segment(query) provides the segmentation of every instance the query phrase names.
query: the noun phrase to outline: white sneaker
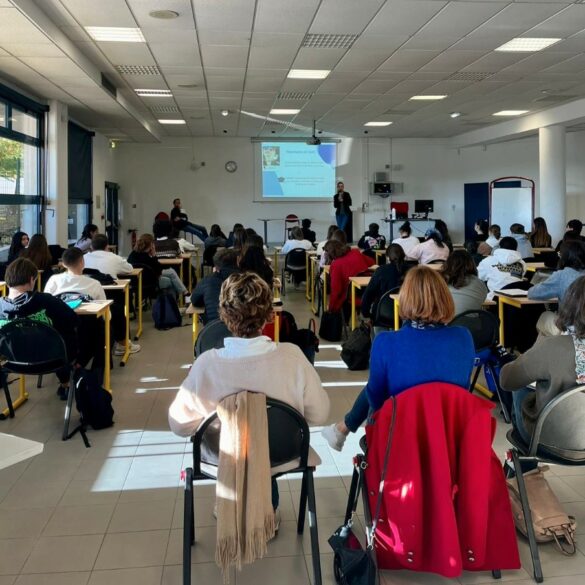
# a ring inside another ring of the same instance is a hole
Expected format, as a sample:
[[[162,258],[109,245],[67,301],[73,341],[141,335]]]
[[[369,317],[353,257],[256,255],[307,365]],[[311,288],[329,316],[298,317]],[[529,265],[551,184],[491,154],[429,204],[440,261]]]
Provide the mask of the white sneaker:
[[[114,351],[114,355],[121,356],[125,354],[126,349],[124,345],[117,342],[116,341]],[[129,341],[129,350],[130,354],[138,353],[141,349],[141,346],[139,344],[135,344]]]
[[[336,423],[331,425],[323,428],[321,432],[322,436],[326,439],[330,447],[335,450],[341,452],[347,437],[348,436],[338,430]]]

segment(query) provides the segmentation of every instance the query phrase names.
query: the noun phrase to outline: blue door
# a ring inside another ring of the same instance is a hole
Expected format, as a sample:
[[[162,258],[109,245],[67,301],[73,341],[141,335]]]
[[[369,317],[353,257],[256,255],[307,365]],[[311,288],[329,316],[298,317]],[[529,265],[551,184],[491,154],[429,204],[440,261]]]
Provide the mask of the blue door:
[[[474,239],[476,234],[474,228],[474,226],[477,220],[484,219],[489,222],[489,183],[473,183],[464,185],[464,206],[465,228],[465,240]]]

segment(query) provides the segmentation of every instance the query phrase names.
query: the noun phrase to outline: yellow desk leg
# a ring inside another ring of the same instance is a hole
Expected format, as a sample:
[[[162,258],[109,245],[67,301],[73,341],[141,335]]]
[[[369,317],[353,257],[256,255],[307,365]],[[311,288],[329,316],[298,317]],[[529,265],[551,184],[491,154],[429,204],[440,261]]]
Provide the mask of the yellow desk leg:
[[[280,330],[280,315],[277,313],[275,313],[274,320],[274,340],[277,344],[279,342]]]
[[[182,259],[180,266],[180,274],[179,274],[181,282],[185,283],[184,282],[184,272],[183,268],[184,262]],[[179,306],[182,307],[184,306],[184,295],[180,294],[179,297]]]
[[[308,254],[306,254],[306,277],[305,281],[306,285],[306,300],[310,301],[311,300],[310,293],[310,280],[309,275],[310,277],[309,266],[310,258]]]
[[[356,287],[354,282],[352,282],[351,287],[351,326],[352,330],[355,330],[356,326]]]
[[[311,309],[314,314],[316,313],[315,302],[315,296],[314,292],[315,288],[315,262],[311,261],[311,272],[310,276],[311,284],[310,283],[311,288],[310,295]]]
[[[198,336],[199,324],[199,315],[197,314],[193,314],[192,327],[192,340],[193,346],[194,346]]]
[[[489,399],[491,399],[493,395],[493,393],[487,389],[487,388],[482,385],[478,383],[477,382],[474,389]]]
[[[142,286],[142,271],[138,275],[138,301],[137,299],[138,305],[138,329],[135,336],[135,340],[138,340],[142,334],[143,330],[143,300],[142,293],[143,295]]]
[[[24,404],[28,400],[29,394],[26,392],[25,377],[26,376],[22,375],[19,378],[19,396],[13,402],[13,406],[14,410],[15,410]],[[1,412],[0,421],[8,418],[10,413],[8,408],[6,408]]]
[[[394,300],[394,330],[397,331],[399,330],[400,326],[399,311],[399,307],[398,300]]]
[[[104,385],[105,389],[111,392],[111,349],[110,326],[111,314],[109,306],[107,306],[103,317],[104,318],[105,336],[105,345],[104,352],[105,350],[104,369]]]
[[[274,254],[274,274],[278,274],[278,250],[275,249]]]
[[[187,262],[188,272],[188,290],[191,294],[192,290],[192,269],[191,258],[190,256]]]
[[[323,310],[324,312],[328,310],[327,291],[327,273],[323,273]]]
[[[42,292],[41,283],[41,276],[40,273],[37,277],[36,283],[37,287],[36,287],[38,292]]]
[[[127,285],[124,290],[125,290],[124,297],[124,308],[126,324],[126,329],[125,352],[120,363],[121,366],[125,366],[129,358],[130,354],[130,318],[129,289],[129,285]]]
[[[498,296],[498,315],[500,323],[499,328],[499,343],[505,348],[504,327],[504,302],[502,301],[502,297]]]

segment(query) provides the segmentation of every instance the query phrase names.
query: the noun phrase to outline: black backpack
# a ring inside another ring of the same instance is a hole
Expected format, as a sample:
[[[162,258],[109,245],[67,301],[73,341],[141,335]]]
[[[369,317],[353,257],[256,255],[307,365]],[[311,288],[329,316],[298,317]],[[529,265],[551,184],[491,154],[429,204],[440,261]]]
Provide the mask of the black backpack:
[[[99,282],[102,286],[107,285],[112,285],[116,283],[115,279],[109,274],[103,273],[96,269],[88,268],[83,268],[83,275],[90,277]]]
[[[161,330],[167,330],[176,327],[182,326],[182,318],[175,297],[169,293],[161,293],[154,303],[152,309],[152,315],[154,323],[156,329]]]
[[[369,366],[370,353],[372,344],[370,327],[363,322],[359,327],[351,332],[346,342],[342,344],[341,358],[345,363],[349,370],[366,370]]]
[[[309,328],[305,329],[298,329],[294,316],[288,311],[283,311],[279,314],[280,320],[280,333],[279,337],[281,342],[288,342],[298,346],[310,362],[312,364],[314,364],[315,354],[318,350],[319,344],[319,340],[315,333],[315,323],[312,318],[309,322]]]

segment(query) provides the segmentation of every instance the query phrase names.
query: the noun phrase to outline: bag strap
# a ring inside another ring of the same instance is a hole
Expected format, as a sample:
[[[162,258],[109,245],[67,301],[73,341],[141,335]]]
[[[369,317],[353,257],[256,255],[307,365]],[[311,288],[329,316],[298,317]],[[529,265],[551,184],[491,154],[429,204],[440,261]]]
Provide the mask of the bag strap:
[[[393,394],[390,398],[393,405],[393,409],[391,421],[382,470],[380,479],[375,511],[371,529],[367,533],[368,548],[372,548],[374,540],[376,528],[379,520],[383,496],[384,486],[389,460],[395,429],[397,405],[396,397]]]

